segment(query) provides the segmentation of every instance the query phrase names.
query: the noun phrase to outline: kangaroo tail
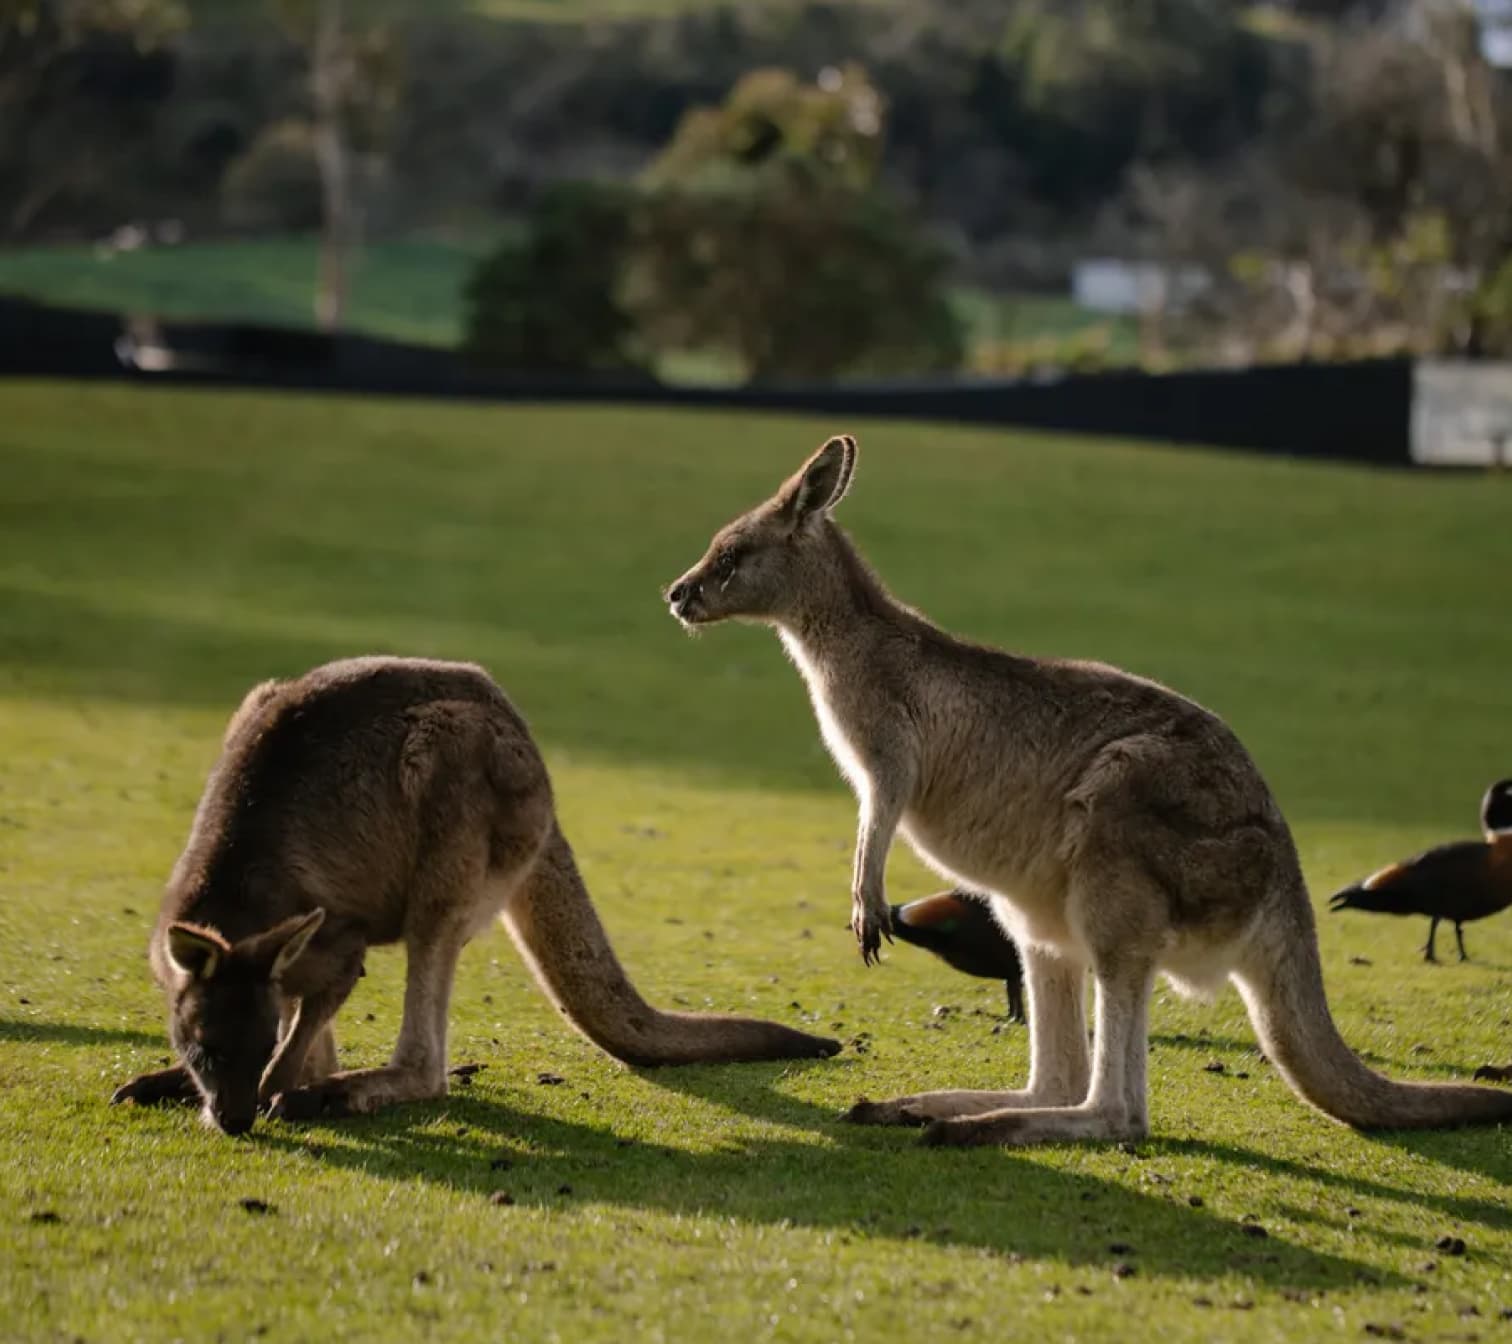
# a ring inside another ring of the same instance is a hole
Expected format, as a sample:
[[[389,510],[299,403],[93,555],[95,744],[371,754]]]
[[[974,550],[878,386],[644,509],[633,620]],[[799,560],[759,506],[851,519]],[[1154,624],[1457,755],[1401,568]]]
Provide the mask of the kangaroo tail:
[[[1256,930],[1233,975],[1267,1056],[1302,1099],[1340,1122],[1359,1128],[1434,1128],[1512,1122],[1512,1093],[1472,1085],[1395,1082],[1368,1068],[1343,1041],[1331,1017],[1325,997],[1313,911],[1299,873],[1294,880],[1276,894],[1263,923]]]
[[[771,1021],[727,1015],[665,1012],[650,1006],[634,988],[614,953],[584,885],[565,837],[555,828],[538,860],[508,901],[501,918],[542,987],[568,1022],[597,1046],[627,1064],[643,1066],[700,1062],[727,1062],[832,1056],[841,1048],[838,1041],[811,1035]]]

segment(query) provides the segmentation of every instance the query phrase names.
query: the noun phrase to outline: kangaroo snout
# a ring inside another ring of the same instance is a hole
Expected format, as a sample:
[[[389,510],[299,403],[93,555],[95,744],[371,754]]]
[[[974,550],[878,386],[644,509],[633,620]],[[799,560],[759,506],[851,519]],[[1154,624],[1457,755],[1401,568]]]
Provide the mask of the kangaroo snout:
[[[213,1104],[207,1108],[209,1117],[220,1131],[229,1136],[235,1137],[245,1134],[252,1129],[256,1116],[256,1106],[234,1108]]]
[[[698,620],[701,616],[702,596],[702,586],[697,580],[688,576],[684,576],[673,583],[664,593],[672,615],[680,621],[691,622]]]

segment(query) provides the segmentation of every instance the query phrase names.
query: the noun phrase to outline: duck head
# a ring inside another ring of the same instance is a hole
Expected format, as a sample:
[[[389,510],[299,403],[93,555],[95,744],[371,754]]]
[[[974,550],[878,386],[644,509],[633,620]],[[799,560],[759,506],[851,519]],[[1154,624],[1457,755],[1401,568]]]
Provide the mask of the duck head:
[[[1492,785],[1484,795],[1481,812],[1483,827],[1488,837],[1512,835],[1512,779],[1504,779]]]

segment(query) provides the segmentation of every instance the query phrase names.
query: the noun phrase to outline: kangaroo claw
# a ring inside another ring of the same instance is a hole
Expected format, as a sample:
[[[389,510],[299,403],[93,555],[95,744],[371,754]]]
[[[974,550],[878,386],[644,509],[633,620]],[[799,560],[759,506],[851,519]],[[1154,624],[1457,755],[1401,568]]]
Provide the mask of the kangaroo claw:
[[[853,905],[851,928],[856,937],[866,965],[878,964],[881,960],[880,951],[883,936],[892,943],[890,913],[884,902],[879,913],[869,909],[857,900]]]

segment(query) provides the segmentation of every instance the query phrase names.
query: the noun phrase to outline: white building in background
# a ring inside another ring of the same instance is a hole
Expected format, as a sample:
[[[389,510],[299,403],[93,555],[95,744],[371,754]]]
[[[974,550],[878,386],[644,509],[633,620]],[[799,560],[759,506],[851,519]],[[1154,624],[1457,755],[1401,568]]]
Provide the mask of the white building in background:
[[[1414,364],[1411,433],[1411,452],[1414,463],[1439,466],[1512,466],[1512,363],[1422,359]]]
[[[1135,261],[1113,258],[1089,258],[1075,263],[1072,273],[1072,296],[1078,306],[1097,312],[1134,315],[1157,310],[1179,310],[1211,285],[1208,273],[1197,266],[1174,266],[1148,261]]]

